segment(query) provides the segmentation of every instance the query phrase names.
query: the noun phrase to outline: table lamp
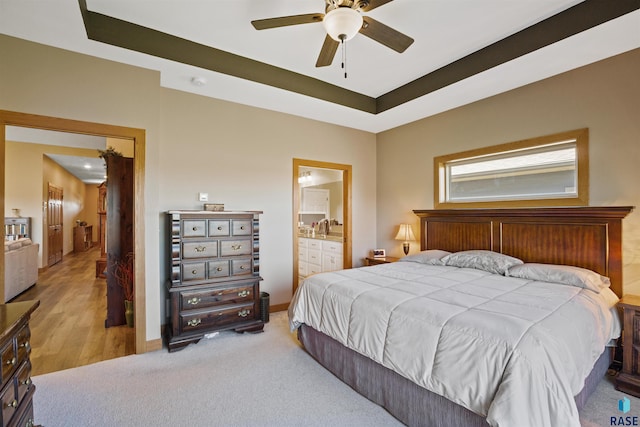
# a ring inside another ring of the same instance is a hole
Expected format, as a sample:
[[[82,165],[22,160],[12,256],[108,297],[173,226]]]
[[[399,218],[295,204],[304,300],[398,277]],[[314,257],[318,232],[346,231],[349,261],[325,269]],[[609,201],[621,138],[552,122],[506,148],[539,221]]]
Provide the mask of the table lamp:
[[[403,250],[406,256],[409,252],[410,245],[409,242],[412,241],[416,241],[411,225],[407,224],[399,224],[399,230],[395,238],[397,240],[403,241]]]

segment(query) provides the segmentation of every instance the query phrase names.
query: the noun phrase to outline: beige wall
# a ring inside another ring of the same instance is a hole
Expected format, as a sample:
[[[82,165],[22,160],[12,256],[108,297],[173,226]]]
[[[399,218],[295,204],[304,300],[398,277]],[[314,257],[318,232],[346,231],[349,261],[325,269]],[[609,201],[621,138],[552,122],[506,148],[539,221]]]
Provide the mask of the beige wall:
[[[40,243],[39,268],[46,266],[46,239],[45,220],[43,216],[43,205],[47,197],[47,186],[48,182],[64,189],[64,212],[63,253],[67,254],[73,250],[73,227],[76,219],[85,220],[90,224],[94,222],[97,214],[96,202],[87,204],[91,197],[88,193],[85,185],[46,156],[47,153],[79,156],[86,157],[97,156],[96,150],[7,141],[5,148],[5,216],[13,216],[12,208],[20,208],[22,217],[32,217],[32,241]],[[97,188],[93,197],[97,200]]]
[[[224,203],[227,209],[264,210],[261,225],[261,261],[262,289],[270,293],[272,305],[287,303],[291,296],[293,269],[292,158],[300,158],[353,165],[353,254],[355,265],[375,244],[375,185],[370,178],[376,175],[375,135],[329,124],[161,88],[159,73],[32,43],[0,35],[0,109],[146,129],[145,217],[146,229],[143,237],[146,253],[146,340],[159,339],[164,316],[165,221],[162,213],[169,209],[198,209],[203,205],[197,201],[197,192],[209,192],[210,201]]]
[[[377,184],[377,245],[396,255],[401,255],[401,243],[392,240],[398,223],[407,222],[414,224],[414,232],[419,233],[419,222],[411,210],[433,208],[433,157],[481,147],[587,127],[590,132],[590,204],[595,206],[616,205],[633,205],[639,207],[623,221],[623,234],[624,288],[626,293],[640,293],[640,201],[638,189],[640,176],[640,49],[468,105],[379,134],[377,142],[378,167]],[[412,244],[412,252],[418,250],[419,242]]]

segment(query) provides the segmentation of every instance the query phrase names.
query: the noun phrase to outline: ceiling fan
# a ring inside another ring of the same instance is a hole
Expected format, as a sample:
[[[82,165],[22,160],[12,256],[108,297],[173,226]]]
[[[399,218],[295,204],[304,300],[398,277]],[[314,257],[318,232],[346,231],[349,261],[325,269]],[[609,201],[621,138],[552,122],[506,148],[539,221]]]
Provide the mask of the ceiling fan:
[[[315,66],[320,67],[331,65],[339,44],[354,37],[358,32],[400,53],[404,52],[414,41],[412,38],[367,16],[363,16],[361,12],[367,12],[394,0],[325,0],[325,14],[317,13],[287,16],[256,20],[251,22],[256,30],[261,30],[294,25],[322,22],[327,33]]]

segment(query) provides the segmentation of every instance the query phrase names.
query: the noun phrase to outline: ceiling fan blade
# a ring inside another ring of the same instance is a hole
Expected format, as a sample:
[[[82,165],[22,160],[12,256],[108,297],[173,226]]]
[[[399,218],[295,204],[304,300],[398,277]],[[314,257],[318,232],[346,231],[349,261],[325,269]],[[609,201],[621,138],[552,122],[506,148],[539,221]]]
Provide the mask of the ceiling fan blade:
[[[364,35],[400,53],[404,52],[414,41],[414,39],[365,15],[363,18],[363,25],[359,32]]]
[[[372,10],[383,5],[392,1],[394,0],[366,0],[367,5],[361,8],[362,11],[367,12]]]
[[[339,43],[327,35],[325,39],[316,63],[316,67],[330,66],[332,62],[339,45]]]
[[[318,13],[308,14],[287,16],[263,19],[251,21],[251,22],[255,29],[260,30],[302,24],[322,22],[324,14]]]

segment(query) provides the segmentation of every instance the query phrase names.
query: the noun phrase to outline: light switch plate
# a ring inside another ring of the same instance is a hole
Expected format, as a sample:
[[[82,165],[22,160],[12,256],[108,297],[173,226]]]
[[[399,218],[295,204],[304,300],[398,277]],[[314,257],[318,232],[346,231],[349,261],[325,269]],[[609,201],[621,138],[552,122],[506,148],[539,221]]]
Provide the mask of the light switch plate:
[[[208,201],[208,193],[204,193],[200,192],[202,193],[198,193],[199,201],[204,202]]]

